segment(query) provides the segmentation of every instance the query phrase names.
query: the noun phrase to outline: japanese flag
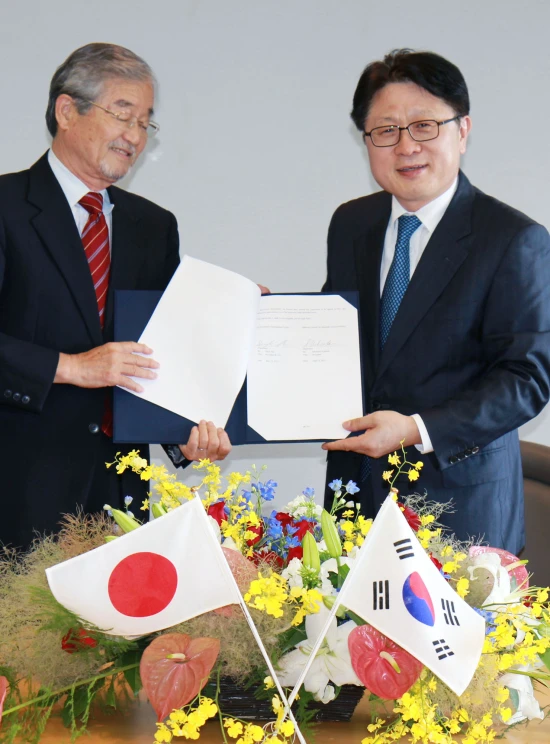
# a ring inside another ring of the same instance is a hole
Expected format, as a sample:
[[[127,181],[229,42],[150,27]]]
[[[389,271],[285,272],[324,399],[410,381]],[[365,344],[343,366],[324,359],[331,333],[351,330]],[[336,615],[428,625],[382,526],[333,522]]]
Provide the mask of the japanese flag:
[[[241,595],[199,498],[197,497],[165,515],[94,550],[47,569],[46,574],[52,594],[61,604],[87,622],[110,634],[124,636],[145,635],[177,624],[206,612],[229,604],[242,602]]]
[[[430,560],[392,497],[388,496],[381,508],[349,574],[339,594],[338,601],[406,650],[430,669],[458,695],[462,694],[470,682],[478,664],[485,638],[485,620],[460,598]]]

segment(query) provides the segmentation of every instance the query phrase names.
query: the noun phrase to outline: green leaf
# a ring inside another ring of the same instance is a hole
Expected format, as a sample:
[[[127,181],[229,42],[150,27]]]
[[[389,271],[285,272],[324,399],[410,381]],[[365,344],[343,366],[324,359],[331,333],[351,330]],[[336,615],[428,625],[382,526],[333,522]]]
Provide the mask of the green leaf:
[[[137,695],[141,689],[142,685],[139,668],[139,663],[141,658],[142,652],[141,650],[130,650],[120,656],[118,661],[121,668],[122,667],[136,663],[136,667],[125,671],[124,676],[134,694]]]
[[[346,578],[349,573],[350,569],[348,565],[343,564],[338,567],[338,588],[342,587]]]
[[[116,709],[117,705],[117,702],[115,690],[115,678],[112,678],[111,682],[108,688],[105,698],[105,704],[108,706]]]
[[[304,624],[304,627],[292,628],[284,633],[280,634],[280,651],[281,655],[293,648],[300,642],[307,638],[307,635]]]
[[[548,670],[550,670],[550,649],[547,649],[543,654],[539,654],[539,657],[542,661]]]

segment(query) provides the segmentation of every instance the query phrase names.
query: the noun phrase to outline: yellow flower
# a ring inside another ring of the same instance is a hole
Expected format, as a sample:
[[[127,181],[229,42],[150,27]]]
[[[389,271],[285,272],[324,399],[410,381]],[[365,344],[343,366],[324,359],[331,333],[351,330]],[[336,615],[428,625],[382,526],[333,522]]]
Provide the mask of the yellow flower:
[[[270,675],[266,677],[265,677],[263,681],[264,685],[264,689],[268,690],[269,689],[275,688],[275,684],[273,679]]]
[[[388,470],[390,471],[384,471],[382,475],[383,479],[386,481],[390,481],[394,471],[392,470]]]
[[[424,463],[421,461],[417,461],[413,466],[417,469],[419,470],[423,468]]]
[[[391,465],[398,466],[402,463],[401,462],[400,458],[397,454],[397,452],[394,452],[393,455],[389,455],[388,457],[388,461]]]
[[[419,477],[419,473],[417,469],[412,469],[407,472],[409,482],[410,481],[414,481],[418,480]]]
[[[243,725],[240,721],[236,721],[231,718],[224,719],[223,725],[227,730],[228,735],[232,738],[235,738],[241,735],[243,731]]]
[[[172,741],[172,734],[168,728],[164,723],[157,723],[157,730],[154,736],[155,742],[163,743],[164,742],[168,743]]]
[[[295,730],[294,725],[291,721],[287,720],[281,723],[278,729],[281,734],[286,737],[289,737],[293,735]]]
[[[503,722],[505,723],[509,720],[512,715],[512,710],[508,707],[502,707],[498,709]]]
[[[463,598],[469,593],[469,581],[466,577],[462,577],[457,581],[456,591],[459,596]]]

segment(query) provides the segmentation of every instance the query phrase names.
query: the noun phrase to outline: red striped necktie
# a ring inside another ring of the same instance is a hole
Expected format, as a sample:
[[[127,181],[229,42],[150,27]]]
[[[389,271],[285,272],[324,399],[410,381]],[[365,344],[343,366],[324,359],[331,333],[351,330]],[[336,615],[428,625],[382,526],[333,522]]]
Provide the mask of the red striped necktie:
[[[103,210],[103,195],[95,192],[88,192],[78,203],[90,214],[83,231],[81,238],[94,285],[101,328],[103,329],[105,318],[105,309],[109,279],[110,267],[110,253],[108,228]],[[101,429],[107,436],[112,437],[112,410],[110,393],[108,391],[105,401],[105,407]]]
[[[81,236],[86,256],[92,277],[97,300],[101,329],[104,325],[105,309],[109,279],[110,262],[109,233],[103,209],[103,197],[101,193],[89,192],[78,203],[90,214]]]

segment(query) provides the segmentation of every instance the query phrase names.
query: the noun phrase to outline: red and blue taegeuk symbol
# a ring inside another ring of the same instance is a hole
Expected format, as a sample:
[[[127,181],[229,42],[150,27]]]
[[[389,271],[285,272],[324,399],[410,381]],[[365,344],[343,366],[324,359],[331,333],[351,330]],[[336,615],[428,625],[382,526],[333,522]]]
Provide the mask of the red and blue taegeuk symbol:
[[[425,625],[432,626],[435,624],[435,615],[433,603],[427,588],[418,572],[412,572],[404,582],[402,595],[405,606],[409,613],[417,620]]]

